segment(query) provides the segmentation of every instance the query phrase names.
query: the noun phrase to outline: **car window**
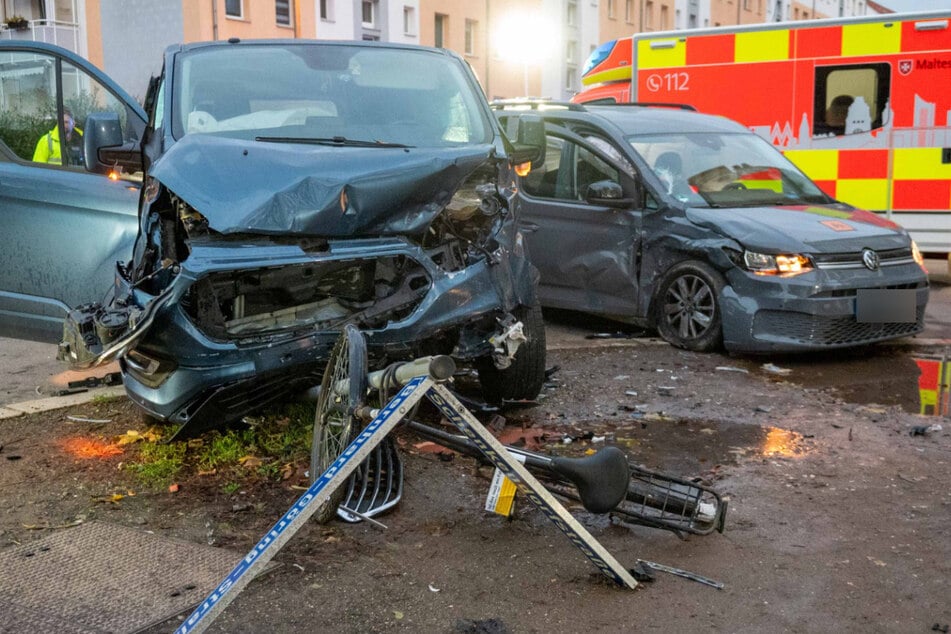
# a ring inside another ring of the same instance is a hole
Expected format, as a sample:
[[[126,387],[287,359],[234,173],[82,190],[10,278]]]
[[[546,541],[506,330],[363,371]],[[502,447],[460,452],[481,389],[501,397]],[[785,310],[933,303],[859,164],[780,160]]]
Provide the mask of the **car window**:
[[[537,197],[576,201],[583,200],[589,185],[602,180],[620,181],[619,171],[591,150],[579,144],[550,134],[547,138],[547,151],[543,166],[534,168],[522,182],[522,186],[527,194]]]
[[[319,47],[295,44],[262,46],[250,44],[239,47],[211,47],[181,56],[177,64],[172,89],[173,136],[201,133],[248,139],[256,137],[311,140],[339,138],[401,144],[419,147],[450,147],[457,144],[486,143],[491,137],[491,124],[461,64],[447,64],[443,54],[430,51],[342,45]]]
[[[56,85],[56,59],[50,55],[15,51],[4,53],[0,57],[0,140],[9,151],[4,153],[31,162],[40,143],[56,125],[56,107],[58,96]],[[58,133],[54,135],[57,157],[61,154]],[[52,146],[52,139],[46,138]]]
[[[0,154],[47,167],[64,167],[75,170],[84,170],[83,149],[83,131],[88,114],[108,111],[118,113],[127,140],[136,140],[136,126],[128,124],[136,115],[97,80],[84,71],[65,60],[59,63],[55,56],[37,52],[13,51],[0,55],[0,137],[4,151]]]
[[[717,206],[744,206],[816,203],[827,202],[827,197],[804,175],[768,143],[754,134],[686,133],[665,133],[631,136],[629,141],[633,149],[644,159],[669,195],[689,204]]]

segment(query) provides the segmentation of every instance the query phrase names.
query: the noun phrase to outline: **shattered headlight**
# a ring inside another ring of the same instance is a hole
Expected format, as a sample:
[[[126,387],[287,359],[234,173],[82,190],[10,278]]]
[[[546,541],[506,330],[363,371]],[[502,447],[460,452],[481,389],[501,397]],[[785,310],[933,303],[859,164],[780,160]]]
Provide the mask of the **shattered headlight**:
[[[795,276],[813,270],[812,261],[806,256],[801,254],[780,254],[774,255],[758,253],[750,251],[744,251],[743,262],[747,270],[757,275],[765,275],[787,277]]]

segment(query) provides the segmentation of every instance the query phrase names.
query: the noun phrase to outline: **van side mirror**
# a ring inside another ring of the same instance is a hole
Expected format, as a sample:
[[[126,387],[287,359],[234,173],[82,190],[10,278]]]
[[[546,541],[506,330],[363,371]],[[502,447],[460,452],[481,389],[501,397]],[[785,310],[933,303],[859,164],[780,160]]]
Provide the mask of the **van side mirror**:
[[[118,114],[114,112],[101,112],[88,115],[83,132],[84,160],[86,170],[94,173],[107,174],[118,165],[128,172],[142,171],[142,163],[138,144],[133,142],[125,143]]]
[[[543,162],[546,152],[546,140],[544,120],[537,114],[523,114],[517,117],[518,124],[516,139],[513,144],[514,148],[511,159],[514,164],[530,162],[533,170]]]

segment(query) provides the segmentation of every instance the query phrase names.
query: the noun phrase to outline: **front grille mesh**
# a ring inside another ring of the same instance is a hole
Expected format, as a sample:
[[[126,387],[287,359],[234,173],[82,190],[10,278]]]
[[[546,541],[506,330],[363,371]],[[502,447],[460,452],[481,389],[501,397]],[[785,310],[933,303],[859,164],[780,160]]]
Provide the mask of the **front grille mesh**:
[[[856,345],[915,334],[923,329],[924,309],[918,306],[916,323],[858,323],[854,316],[842,317],[830,317],[794,312],[765,310],[757,312],[753,326],[753,337],[759,339],[780,339],[808,345],[823,346]]]

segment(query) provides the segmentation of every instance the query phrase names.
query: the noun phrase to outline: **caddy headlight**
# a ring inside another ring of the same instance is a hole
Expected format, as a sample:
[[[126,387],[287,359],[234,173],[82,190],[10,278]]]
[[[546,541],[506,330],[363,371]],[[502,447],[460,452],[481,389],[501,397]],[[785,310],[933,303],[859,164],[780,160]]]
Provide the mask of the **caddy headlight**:
[[[913,258],[916,263],[927,273],[928,273],[927,269],[926,269],[923,256],[914,240],[911,240],[911,249]]]
[[[766,275],[790,277],[813,270],[812,261],[806,256],[801,254],[780,254],[774,255],[745,251],[743,259],[747,270],[757,275]]]

